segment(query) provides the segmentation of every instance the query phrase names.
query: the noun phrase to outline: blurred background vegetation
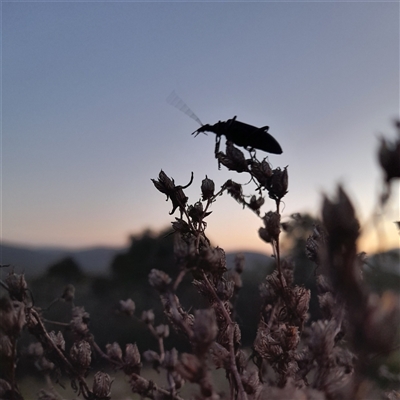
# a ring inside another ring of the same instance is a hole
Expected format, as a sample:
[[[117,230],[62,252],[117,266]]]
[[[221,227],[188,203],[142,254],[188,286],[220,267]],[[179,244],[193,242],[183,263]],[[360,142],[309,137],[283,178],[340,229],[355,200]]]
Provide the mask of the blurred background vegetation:
[[[166,322],[157,293],[149,284],[147,277],[152,268],[163,270],[175,278],[179,272],[175,264],[173,249],[173,237],[168,229],[159,233],[146,231],[137,236],[132,236],[128,248],[114,257],[109,268],[109,275],[98,275],[86,273],[74,258],[70,256],[63,258],[48,267],[45,273],[28,281],[35,305],[42,308],[44,318],[48,321],[56,321],[67,324],[71,317],[71,305],[63,301],[54,301],[60,298],[66,285],[71,284],[76,288],[74,305],[83,306],[90,315],[90,327],[97,343],[103,348],[108,343],[116,341],[122,346],[128,343],[136,342],[141,350],[157,349],[157,343],[140,319],[143,310],[154,309],[157,325]],[[254,253],[245,253],[245,269],[242,275],[243,285],[236,302],[237,319],[242,329],[242,344],[250,348],[255,336],[260,306],[259,285],[274,268],[274,259],[265,255]],[[283,245],[285,252],[290,253],[295,266],[295,282],[312,290],[310,317],[313,321],[319,317],[315,285],[315,266],[305,255],[305,241],[311,233],[316,220],[307,214],[295,218],[285,226]],[[400,275],[394,266],[399,265],[399,249],[366,258],[363,274],[370,287],[375,291],[381,293],[385,288],[400,292]],[[193,277],[188,273],[178,289],[178,294],[184,307],[188,310],[206,307],[204,301],[193,288],[191,284]],[[118,302],[129,298],[136,302],[135,318],[128,318],[117,313]],[[175,347],[181,350],[188,350],[187,342],[172,332],[166,343],[167,348]],[[234,254],[227,254],[227,269],[234,267]],[[20,341],[22,346],[27,346],[30,339],[28,335]],[[59,330],[61,326],[49,322],[49,329]]]

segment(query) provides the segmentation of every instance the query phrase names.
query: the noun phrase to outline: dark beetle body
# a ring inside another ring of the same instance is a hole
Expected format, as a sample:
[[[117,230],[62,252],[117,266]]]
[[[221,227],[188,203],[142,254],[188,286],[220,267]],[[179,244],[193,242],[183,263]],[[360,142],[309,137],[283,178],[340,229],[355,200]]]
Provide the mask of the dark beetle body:
[[[236,120],[236,115],[235,117],[224,122],[220,121],[213,125],[205,124],[193,133],[196,134],[207,132],[214,132],[217,136],[217,146],[219,143],[220,137],[223,135],[230,141],[239,146],[241,146],[247,149],[257,149],[274,154],[282,154],[282,149],[280,145],[273,136],[268,133],[269,126],[266,126],[259,128]]]

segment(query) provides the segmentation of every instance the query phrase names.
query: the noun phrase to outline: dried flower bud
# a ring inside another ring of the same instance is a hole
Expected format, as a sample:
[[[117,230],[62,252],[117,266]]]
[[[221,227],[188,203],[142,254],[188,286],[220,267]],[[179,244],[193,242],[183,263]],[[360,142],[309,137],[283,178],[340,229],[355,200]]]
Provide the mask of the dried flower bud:
[[[99,371],[94,375],[93,386],[93,393],[96,397],[100,399],[105,400],[111,399],[111,387],[113,380],[108,374],[100,371]]]
[[[245,203],[242,190],[242,186],[239,184],[230,180],[229,180],[223,185],[222,189],[226,189],[227,191],[238,203],[243,204]]]
[[[36,343],[31,343],[28,347],[27,352],[30,357],[39,358],[43,356],[44,354],[44,350],[42,344],[39,342],[34,342]]]
[[[63,335],[61,331],[58,331],[57,334],[53,331],[51,331],[50,333],[49,331],[49,336],[56,347],[63,351],[65,350],[65,341]]]
[[[113,360],[118,361],[122,361],[122,351],[119,344],[116,342],[114,342],[114,343],[106,345],[106,352],[108,357]]]
[[[184,208],[187,202],[188,198],[184,195],[183,189],[191,185],[193,181],[193,173],[192,173],[190,182],[185,186],[175,186],[173,179],[170,179],[162,170],[159,175],[158,181],[152,179],[153,183],[158,190],[163,193],[167,195],[167,201],[170,197],[173,207],[172,211],[170,213],[171,215],[175,212],[178,207]]]
[[[0,326],[2,330],[6,335],[13,336],[19,335],[23,328],[26,322],[25,313],[25,307],[24,303],[17,301],[12,301],[7,298],[0,298]]]
[[[169,336],[170,330],[169,332],[169,327],[168,325],[160,324],[155,329],[156,333],[159,338],[166,338]]]
[[[196,202],[192,207],[192,205],[188,207],[188,212],[189,216],[192,220],[192,221],[197,223],[201,222],[204,217],[205,217],[203,208],[203,204],[200,202]],[[209,213],[206,214],[209,215]]]
[[[188,223],[182,219],[178,218],[174,218],[176,219],[176,222],[172,222],[172,227],[175,232],[179,232],[181,234],[185,234],[189,232],[190,232],[190,227]]]
[[[217,284],[216,291],[219,298],[223,301],[227,301],[231,299],[234,293],[235,285],[233,281],[232,280],[228,281],[224,279],[220,279]]]
[[[72,284],[68,284],[64,289],[63,293],[61,297],[64,301],[68,302],[72,302],[74,300],[75,294],[75,288]]]
[[[269,181],[268,188],[267,186],[269,197],[275,200],[280,200],[286,195],[288,187],[288,176],[287,167],[285,167],[284,170],[277,168],[273,170],[273,174]]]
[[[126,344],[124,361],[125,365],[124,366],[124,370],[127,372],[140,373],[140,369],[142,365],[141,363],[141,359],[139,351],[137,346],[136,343],[132,344],[128,343],[130,344]]]
[[[203,374],[200,361],[196,355],[187,353],[183,353],[181,356],[180,361],[177,366],[178,373],[186,380],[190,382],[199,382]]]
[[[256,369],[250,371],[246,369],[241,377],[244,389],[245,390],[247,394],[254,394],[261,390],[262,385],[260,384],[259,375]]]
[[[178,362],[178,351],[174,348],[169,351],[165,351],[164,365],[167,370],[174,370]]]
[[[277,241],[279,237],[280,231],[280,213],[270,211],[264,215],[263,219],[265,228],[259,228],[259,234],[262,239],[270,244],[272,241]]]
[[[195,320],[193,326],[193,331],[194,335],[193,339],[199,352],[204,353],[216,338],[218,332],[218,328],[215,313],[213,309],[204,309],[202,310],[197,310],[195,313]]]
[[[150,310],[143,311],[142,314],[141,319],[144,323],[148,325],[152,325],[154,323],[155,317],[153,310],[150,309]]]
[[[144,359],[152,364],[152,368],[154,368],[157,372],[161,362],[159,354],[154,351],[150,350],[148,350],[143,353],[143,355]]]
[[[143,356],[147,362],[149,362],[160,361],[160,357],[158,353],[154,351],[150,350],[148,350],[143,353]]]
[[[152,269],[149,275],[149,282],[151,286],[152,286],[160,292],[162,293],[166,291],[167,290],[170,283],[171,283],[171,279],[168,274],[160,270],[154,269]]]
[[[70,350],[70,354],[71,360],[75,366],[84,371],[88,369],[90,365],[91,361],[91,351],[90,344],[83,340],[75,342],[74,343]]]
[[[266,200],[262,197],[261,196],[257,198],[256,197],[254,194],[251,198],[249,203],[246,205],[258,215],[260,214],[260,209],[263,205],[265,201]]]
[[[253,160],[251,163],[251,173],[254,177],[264,188],[268,188],[270,179],[272,176],[272,170],[269,163],[264,159],[262,162],[256,161],[258,160]]]
[[[201,257],[201,265],[202,269],[213,272],[214,273],[218,273],[223,274],[226,270],[226,258],[224,250],[217,246],[216,248],[208,246],[203,248],[200,255]]]
[[[207,177],[207,174],[206,177],[202,182],[201,188],[202,196],[202,200],[205,201],[211,199],[214,194],[215,189],[215,185],[213,181]]]
[[[10,297],[13,300],[23,301],[25,297],[26,290],[28,287],[24,277],[24,274],[17,274],[13,272],[8,272],[10,273],[6,276],[5,283],[7,284]]]
[[[226,141],[226,157],[221,158],[220,162],[224,165],[230,170],[233,170],[240,173],[248,171],[248,167],[247,162],[242,151],[235,147],[231,141]]]
[[[175,187],[174,180],[170,178],[161,170],[157,181],[155,179],[151,179],[156,189],[163,193],[167,195],[167,197],[171,196],[171,193],[173,193]]]
[[[135,304],[133,300],[129,298],[130,299],[124,300],[120,300],[119,303],[119,311],[124,314],[128,316],[133,316],[135,309]]]
[[[74,307],[72,310],[72,319],[70,323],[70,326],[73,333],[77,336],[82,338],[86,336],[87,335],[89,331],[88,324],[90,320],[90,318],[89,314],[85,311],[83,307]]]

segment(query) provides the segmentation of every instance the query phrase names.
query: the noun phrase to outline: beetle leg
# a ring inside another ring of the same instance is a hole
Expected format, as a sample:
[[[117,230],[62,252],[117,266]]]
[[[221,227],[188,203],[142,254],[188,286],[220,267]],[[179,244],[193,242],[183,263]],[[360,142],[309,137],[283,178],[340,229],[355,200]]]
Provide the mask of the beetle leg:
[[[215,152],[215,156],[217,156],[217,153],[218,155],[220,145],[221,137],[222,136],[218,135],[216,137]]]

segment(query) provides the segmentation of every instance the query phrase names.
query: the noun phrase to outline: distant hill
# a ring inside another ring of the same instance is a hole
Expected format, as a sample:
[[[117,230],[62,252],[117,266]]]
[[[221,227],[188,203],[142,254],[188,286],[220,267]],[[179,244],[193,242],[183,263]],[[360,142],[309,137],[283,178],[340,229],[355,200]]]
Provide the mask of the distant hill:
[[[2,243],[0,246],[0,264],[9,264],[17,268],[17,272],[24,272],[26,276],[30,277],[40,275],[45,272],[48,267],[58,261],[66,257],[72,257],[87,274],[104,275],[109,274],[109,269],[112,261],[116,254],[127,251],[127,248],[101,246],[79,249],[70,249],[59,247],[32,247],[10,244],[12,243]],[[250,269],[259,266],[266,266],[271,262],[271,258],[264,254],[252,252],[244,252],[246,263],[246,267]],[[226,253],[228,269],[233,267],[236,253]]]
[[[116,254],[127,251],[127,248],[101,246],[78,249],[70,249],[59,247],[32,247],[16,245],[3,242],[0,246],[0,264],[9,264],[16,267],[18,272],[23,272],[29,277],[40,275],[45,272],[48,267],[58,261],[68,256],[73,258],[83,270],[85,273],[93,275],[108,275],[110,272],[110,266],[112,261]],[[394,249],[377,255],[370,255],[367,259],[367,265],[372,269],[381,268],[383,270],[400,275],[400,249]],[[263,269],[270,265],[272,258],[263,253],[242,251],[245,257],[245,267],[248,271],[259,267]],[[233,268],[235,256],[238,252],[232,252],[226,254],[228,268]]]
[[[72,257],[86,273],[100,275],[108,274],[110,265],[112,260],[117,253],[124,251],[123,248],[103,246],[79,249],[72,249],[53,247],[28,247],[3,243],[0,246],[0,264],[9,264],[24,272],[26,276],[34,276],[42,274],[49,266],[62,259],[68,256]]]

